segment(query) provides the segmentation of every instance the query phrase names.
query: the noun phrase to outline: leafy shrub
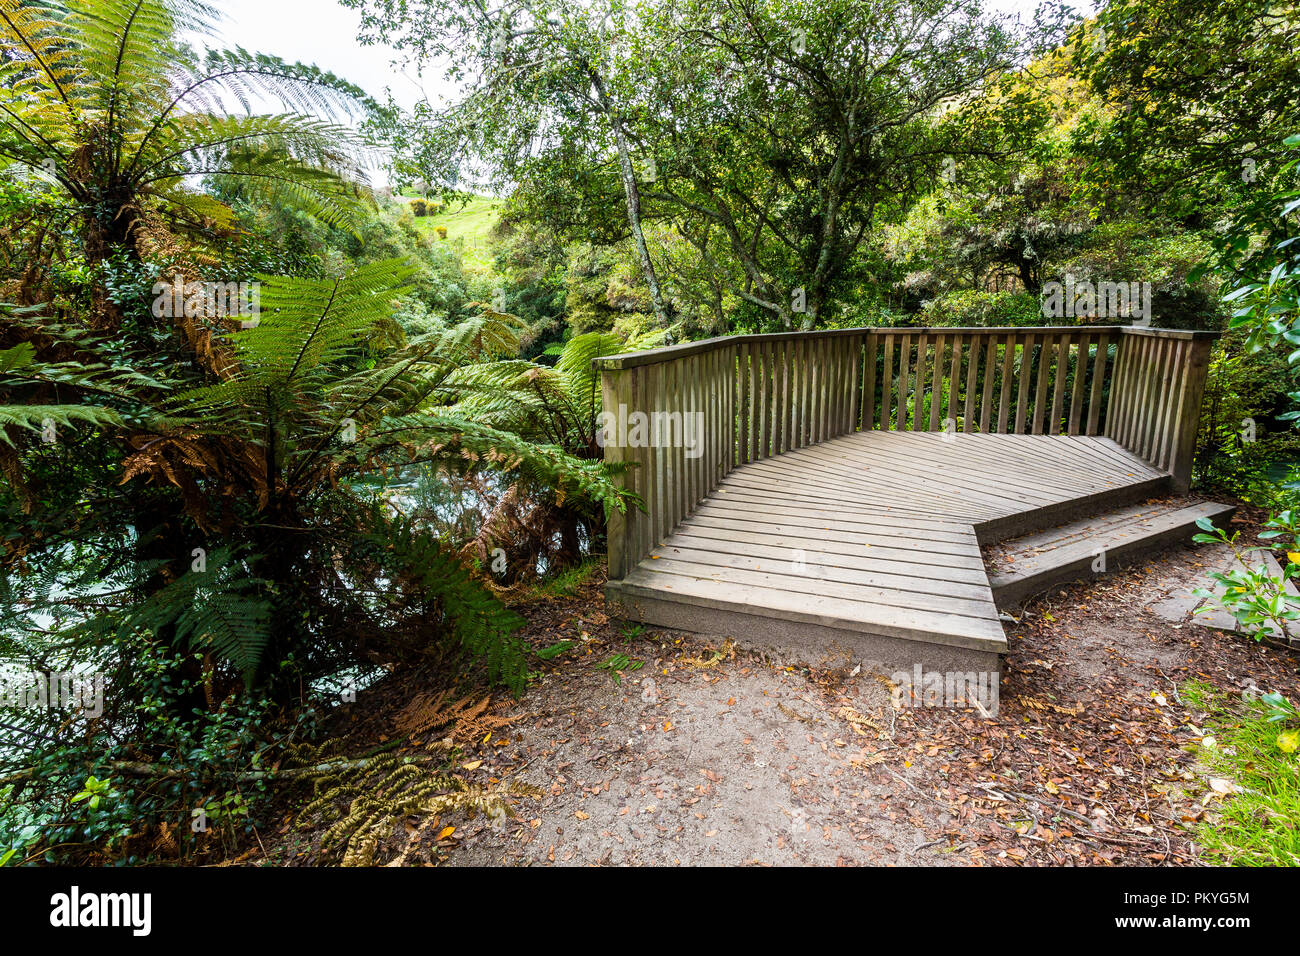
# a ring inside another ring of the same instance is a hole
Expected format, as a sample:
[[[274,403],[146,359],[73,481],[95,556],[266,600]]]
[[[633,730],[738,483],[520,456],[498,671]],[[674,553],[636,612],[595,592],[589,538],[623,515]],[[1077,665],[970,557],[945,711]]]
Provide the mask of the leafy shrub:
[[[1300,577],[1300,513],[1289,510],[1269,519],[1259,538],[1266,539],[1288,538],[1280,546],[1287,552],[1280,577],[1270,575],[1265,565],[1254,561],[1237,543],[1238,534],[1215,528],[1208,518],[1198,519],[1197,524],[1202,530],[1193,539],[1201,543],[1226,543],[1232,550],[1240,567],[1208,574],[1219,587],[1215,589],[1195,589],[1196,596],[1210,599],[1210,603],[1202,611],[1217,607],[1227,610],[1256,641],[1268,638],[1290,639],[1300,618],[1300,598],[1291,593],[1287,586]]]
[[[1039,302],[1033,295],[1025,292],[990,292],[979,290],[964,289],[945,293],[926,303],[922,312],[922,321],[927,325],[953,327],[1031,326],[1044,324]]]

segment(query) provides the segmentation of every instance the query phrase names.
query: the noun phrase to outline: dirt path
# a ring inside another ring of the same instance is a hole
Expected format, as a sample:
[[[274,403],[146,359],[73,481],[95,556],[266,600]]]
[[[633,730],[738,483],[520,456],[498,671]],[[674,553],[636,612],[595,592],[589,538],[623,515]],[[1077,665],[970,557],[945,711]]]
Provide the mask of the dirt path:
[[[1294,694],[1300,689],[1295,658],[1233,636],[1157,616],[1149,608],[1186,587],[1223,556],[1209,550],[1182,549],[1091,583],[1058,590],[1034,605],[1021,624],[1008,627],[1011,650],[1004,666],[1001,713],[992,721],[966,709],[894,709],[885,685],[870,674],[847,675],[786,668],[733,648],[656,630],[630,636],[602,614],[597,581],[572,599],[529,608],[530,638],[540,648],[564,639],[575,641],[518,704],[508,737],[478,749],[488,779],[522,779],[544,790],[541,800],[520,799],[517,818],[497,827],[481,819],[459,828],[449,864],[979,865],[1028,863],[1166,865],[1198,862],[1189,831],[1207,810],[1204,787],[1192,766],[1197,733],[1175,690],[1179,682],[1197,678],[1234,691],[1253,685]],[[601,664],[618,652],[645,663],[616,680]]]
[[[927,798],[885,775],[864,772],[891,748],[859,709],[861,702],[808,677],[733,651],[705,668],[698,664],[714,657],[704,645],[688,639],[665,644],[637,641],[628,650],[646,660],[646,666],[615,683],[609,672],[575,664],[544,680],[522,703],[538,715],[517,727],[514,740],[530,758],[520,777],[547,791],[539,806],[523,808],[524,822],[499,830],[483,827],[466,832],[464,849],[449,861],[461,865],[528,862],[642,864],[735,864],[935,863],[944,855],[923,836]],[[602,658],[606,645],[592,641],[590,658]]]

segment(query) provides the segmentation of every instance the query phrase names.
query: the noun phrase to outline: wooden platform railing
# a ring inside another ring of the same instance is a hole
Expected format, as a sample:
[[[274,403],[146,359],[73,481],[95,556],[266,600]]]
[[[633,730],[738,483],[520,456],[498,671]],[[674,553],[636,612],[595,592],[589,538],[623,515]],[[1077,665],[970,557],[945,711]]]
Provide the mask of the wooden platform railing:
[[[1172,476],[1176,489],[1187,490],[1202,392],[1214,333],[1097,326],[1023,328],[867,328],[727,337],[595,359],[602,372],[602,397],[609,424],[604,440],[606,459],[630,463],[623,481],[644,500],[644,510],[610,518],[609,577],[619,579],[656,546],[734,467],[863,429],[1031,434],[1105,435]]]

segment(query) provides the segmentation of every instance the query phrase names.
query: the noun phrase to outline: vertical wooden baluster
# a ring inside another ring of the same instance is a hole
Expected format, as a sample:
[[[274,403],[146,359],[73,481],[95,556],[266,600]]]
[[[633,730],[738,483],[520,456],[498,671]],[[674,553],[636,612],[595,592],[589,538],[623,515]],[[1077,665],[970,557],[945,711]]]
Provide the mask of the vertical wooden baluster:
[[[769,340],[765,343],[766,357],[768,368],[767,396],[764,411],[764,427],[767,438],[766,452],[771,455],[778,455],[782,453],[782,442],[786,424],[782,418],[783,395],[786,384],[785,355],[782,342]]]
[[[1035,390],[1032,420],[1032,434],[1038,435],[1043,433],[1043,420],[1046,415],[1048,396],[1047,392],[1049,371],[1051,366],[1053,353],[1053,336],[1044,333],[1038,352],[1038,366],[1037,385]]]
[[[674,511],[678,521],[687,516],[694,510],[691,495],[691,479],[692,463],[686,454],[687,445],[696,439],[698,432],[691,411],[689,389],[689,357],[678,357],[672,361],[670,376],[676,409],[680,412],[682,420],[682,438],[680,450],[674,450],[673,461],[677,471],[674,501]]]
[[[745,342],[737,349],[736,360],[736,443],[736,464],[743,464],[749,461],[749,429],[751,421],[750,414],[751,403],[749,397],[750,375],[750,360],[754,353],[753,343]]]
[[[1188,341],[1184,357],[1186,369],[1181,379],[1175,406],[1176,410],[1171,428],[1172,448],[1167,469],[1172,475],[1176,492],[1186,493],[1190,485],[1201,402],[1213,342],[1205,338]]]
[[[1067,434],[1076,437],[1080,433],[1090,343],[1095,340],[1095,336],[1088,334],[1080,334],[1075,347],[1075,357],[1070,392],[1071,398]]]
[[[984,375],[979,424],[979,432],[988,433],[992,412],[993,391],[995,375],[997,367],[997,336],[991,333],[987,338],[983,375]]]
[[[769,420],[772,409],[772,358],[770,350],[771,344],[765,337],[758,345],[758,411],[754,413],[758,418],[758,444],[754,448],[754,460],[767,458],[768,448],[772,439],[772,426]]]
[[[766,341],[761,339],[755,343],[752,359],[751,408],[751,461],[757,461],[763,457],[764,413],[766,407],[764,399],[764,381],[768,372],[765,357]]]
[[[948,337],[941,334],[936,338],[934,348],[934,364],[930,390],[931,394],[931,407],[927,431],[938,431],[943,410],[943,375],[945,355],[945,347]]]
[[[712,372],[714,349],[699,354],[700,372],[701,408],[704,414],[705,428],[700,458],[701,472],[701,482],[700,495],[701,499],[706,498],[713,489],[714,463],[717,421],[714,411],[714,405],[716,393]]]
[[[1149,460],[1151,443],[1153,438],[1157,411],[1161,394],[1161,386],[1168,348],[1170,342],[1162,337],[1152,337],[1152,347],[1148,388],[1142,407],[1143,411],[1136,453],[1145,460]]]
[[[1158,467],[1168,470],[1172,457],[1173,442],[1172,431],[1177,415],[1177,398],[1181,393],[1183,385],[1183,378],[1187,373],[1193,344],[1193,340],[1180,338],[1173,342],[1174,349],[1171,364],[1171,372],[1163,406],[1160,426],[1160,439],[1153,452],[1158,462]]]
[[[882,364],[880,424],[881,429],[887,431],[893,429],[893,396],[894,392],[893,365],[893,358],[895,338],[892,333],[887,333],[884,339]]]
[[[670,360],[656,366],[661,385],[662,397],[661,407],[665,414],[664,442],[660,454],[663,458],[668,484],[662,497],[664,512],[665,535],[671,532],[679,518],[678,513],[679,489],[681,478],[678,454],[681,449],[684,455],[684,446],[687,440],[687,419],[681,408],[680,399],[675,390],[674,373],[675,362]],[[674,434],[671,419],[672,414],[680,415],[680,434]]]
[[[1064,392],[1069,366],[1069,351],[1071,335],[1063,332],[1059,337],[1056,352],[1056,366],[1050,420],[1045,426],[1045,434],[1055,435],[1062,433],[1061,421],[1064,410]]]
[[[714,392],[711,373],[713,351],[705,351],[698,356],[699,368],[699,390],[700,409],[704,416],[705,428],[701,447],[699,500],[706,498],[712,489],[713,443],[715,441],[716,421],[712,408],[714,397]]]
[[[827,380],[829,388],[827,407],[827,423],[825,441],[843,434],[844,403],[842,398],[846,393],[845,382],[848,376],[847,365],[844,360],[845,336],[828,336],[827,345],[831,358],[832,371]]]
[[[775,364],[777,378],[773,382],[773,398],[778,400],[769,403],[767,415],[768,419],[767,427],[770,434],[777,421],[782,421],[781,429],[790,428],[790,439],[784,443],[793,448],[798,432],[798,421],[794,418],[792,406],[793,398],[801,384],[800,378],[796,376],[799,350],[797,340],[769,342]],[[779,445],[773,452],[780,453]]]
[[[794,358],[790,367],[795,377],[795,390],[798,396],[795,402],[795,429],[793,447],[802,447],[806,445],[809,426],[808,417],[808,410],[811,399],[811,376],[809,368],[810,360],[808,342],[798,339],[795,343]]]
[[[766,413],[769,420],[766,426],[770,433],[775,420],[782,421],[781,429],[789,431],[789,438],[783,442],[789,447],[793,447],[797,437],[798,422],[794,416],[793,402],[801,381],[797,376],[798,342],[794,340],[768,343],[777,364],[778,376],[774,382],[775,387],[774,396],[779,394],[780,398],[774,405],[770,402]]]
[[[1117,353],[1111,379],[1111,385],[1107,407],[1105,411],[1106,421],[1104,435],[1118,443],[1125,398],[1125,381],[1131,361],[1130,347],[1133,342],[1133,336],[1123,332],[1116,332]]]
[[[928,335],[923,333],[918,336],[913,386],[911,390],[911,431],[925,430],[922,422],[924,414],[925,376],[926,365],[928,358]]]
[[[976,397],[981,353],[984,339],[971,334],[967,339],[967,369],[965,387],[965,398],[962,419],[963,424],[962,431],[971,434],[977,430],[976,413]],[[954,382],[959,376],[961,363],[957,362],[954,369]],[[953,395],[955,399],[956,391],[954,387]]]
[[[912,345],[912,335],[904,334],[900,341],[900,372],[897,389],[897,431],[907,430],[908,424],[908,412],[911,406],[910,393],[911,395],[910,364]]]
[[[1088,407],[1087,423],[1084,434],[1091,436],[1099,433],[1102,404],[1104,396],[1105,378],[1108,361],[1109,346],[1113,339],[1109,333],[1103,333],[1097,337],[1095,356],[1092,361],[1092,379]]]
[[[1017,334],[1013,332],[1006,334],[1000,390],[998,420],[996,432],[1001,433],[1007,433],[1011,404],[1014,364],[1017,342]]]
[[[610,580],[618,580],[625,576],[627,568],[625,564],[626,538],[628,531],[628,516],[612,508],[607,521],[607,550],[608,576]],[[602,407],[607,414],[617,416],[618,404],[627,401],[621,390],[627,373],[622,370],[604,368],[601,372]],[[617,440],[616,425],[608,429],[604,450],[604,459],[612,464],[621,463],[624,459],[624,451]],[[627,476],[618,476],[613,479],[618,486],[628,487]],[[634,510],[632,506],[628,506],[629,512]]]
[[[755,391],[757,376],[756,344],[751,341],[741,346],[739,359],[744,370],[739,399],[742,410],[742,417],[739,426],[743,450],[738,459],[739,464],[749,463],[755,459],[756,429],[756,404]]]
[[[844,392],[845,406],[842,413],[842,434],[856,432],[860,428],[861,412],[860,402],[863,377],[863,357],[865,342],[865,335],[857,335],[844,338],[841,346],[846,373]]]
[[[802,377],[799,373],[798,364],[801,350],[797,340],[788,340],[775,343],[771,346],[779,357],[782,377],[778,384],[782,387],[781,401],[777,402],[777,407],[770,413],[783,417],[783,428],[788,428],[788,438],[785,442],[789,449],[797,446],[799,431],[799,421],[797,417],[797,396],[802,383]]]
[[[715,367],[718,413],[717,463],[714,478],[715,487],[730,469],[732,426],[730,420],[730,397],[733,386],[733,376],[730,369],[731,349],[730,345],[722,344],[716,350],[717,357]]]
[[[815,421],[814,417],[816,396],[816,376],[815,372],[816,352],[815,343],[806,339],[800,339],[802,354],[800,365],[805,377],[804,386],[801,390],[802,401],[800,405],[802,422],[800,443],[802,448],[812,444],[815,431]]]
[[[673,486],[670,498],[671,523],[674,527],[687,515],[684,467],[685,457],[685,446],[690,437],[690,426],[682,392],[682,359],[678,358],[666,362],[666,371],[670,401],[670,409],[681,415],[682,429],[680,439],[672,450],[671,459],[673,475]]]
[[[1127,416],[1133,395],[1133,385],[1141,339],[1137,336],[1126,333],[1120,338],[1120,364],[1114,384],[1114,392],[1111,407],[1114,411],[1114,434],[1109,436],[1119,444],[1123,445],[1122,437],[1128,426]]]
[[[627,438],[629,445],[627,452],[628,459],[634,463],[630,474],[634,475],[636,493],[641,498],[643,510],[638,510],[631,540],[631,552],[627,558],[633,567],[645,556],[648,537],[647,525],[653,512],[653,502],[649,493],[649,487],[646,471],[646,458],[643,438],[645,434],[634,432],[631,422],[633,413],[644,408],[644,365],[630,370],[632,380],[629,395],[628,417],[629,421]]]
[[[783,374],[781,346],[770,339],[763,339],[763,360],[764,370],[761,409],[762,456],[766,458],[779,453],[778,417],[777,410],[780,404],[781,379]]]
[[[801,337],[802,355],[801,367],[805,375],[805,386],[802,392],[801,412],[802,418],[801,447],[813,444],[815,432],[816,388],[817,384],[816,363],[816,342]]]
[[[856,390],[860,388],[861,356],[860,340],[853,336],[840,336],[835,340],[840,369],[840,378],[837,388],[837,401],[838,409],[836,427],[836,434],[842,435],[856,428],[855,414],[857,397]]]
[[[720,454],[718,480],[720,481],[730,472],[734,455],[735,429],[733,403],[736,386],[736,378],[734,354],[735,348],[731,343],[725,343],[719,347],[719,378],[718,385],[720,393]]]
[[[663,451],[664,436],[660,435],[656,426],[662,426],[662,415],[657,414],[663,409],[664,401],[661,391],[662,379],[662,364],[646,365],[647,389],[647,414],[649,419],[647,438],[648,469],[652,502],[650,536],[652,549],[666,536],[665,494],[667,479],[667,456]]]
[[[1153,336],[1140,336],[1142,343],[1142,357],[1140,369],[1140,387],[1137,393],[1137,399],[1132,417],[1133,425],[1125,447],[1136,454],[1141,454],[1135,450],[1142,446],[1146,436],[1147,412],[1150,408],[1155,387],[1155,380],[1158,373],[1158,346],[1162,343]]]
[[[698,353],[688,359],[688,387],[690,407],[695,418],[703,424],[703,430],[707,430],[707,422],[703,414],[701,378],[702,374],[702,357]],[[689,488],[689,507],[693,512],[704,496],[704,457],[700,452],[703,444],[697,444],[693,451],[694,457],[689,460],[690,481]],[[697,442],[702,443],[707,436],[702,433],[697,435]]]
[[[810,382],[811,388],[809,436],[807,440],[810,445],[820,442],[824,437],[823,430],[827,390],[826,381],[828,371],[824,352],[826,341],[824,337],[819,336],[809,341],[811,355],[810,360]]]
[[[875,429],[877,403],[876,402],[877,358],[879,347],[879,337],[875,332],[865,334],[863,341],[863,374],[861,396],[861,430],[868,431]]]
[[[739,365],[740,353],[739,346],[728,346],[726,354],[727,435],[728,433],[726,464],[726,473],[730,473],[739,464]]]
[[[823,340],[822,348],[826,362],[826,371],[823,379],[821,423],[819,441],[825,441],[834,436],[833,426],[837,409],[836,396],[839,385],[839,370],[835,337],[827,335]]]
[[[948,371],[949,382],[947,403],[943,419],[951,421],[954,432],[956,431],[959,417],[964,429],[968,418],[964,412],[959,416],[959,410],[961,398],[961,380],[963,364],[963,352],[969,342],[975,341],[970,337],[959,333],[951,336],[951,355]]]
[[[1031,372],[1035,338],[1035,333],[1028,333],[1023,340],[1019,358],[1021,363],[1015,413],[1015,422],[1014,431],[1018,434],[1025,434],[1025,425],[1029,402],[1029,379]]]
[[[761,340],[751,344],[750,414],[750,442],[749,461],[755,461],[761,459],[762,402],[763,358],[762,354],[763,344]]]
[[[1159,468],[1161,435],[1160,430],[1165,420],[1174,384],[1174,368],[1178,361],[1178,352],[1182,342],[1174,338],[1168,338],[1161,342],[1160,362],[1157,369],[1156,392],[1152,396],[1151,409],[1148,428],[1147,441],[1143,442],[1143,457]]]
[[[757,413],[759,420],[758,431],[761,436],[759,444],[761,457],[767,457],[774,451],[775,439],[773,432],[773,403],[779,396],[781,370],[779,352],[770,340],[764,339],[761,344],[762,362],[763,369],[759,399],[760,408]]]
[[[1167,469],[1172,423],[1177,414],[1176,403],[1181,390],[1183,374],[1186,368],[1186,347],[1192,343],[1182,339],[1170,340],[1169,358],[1166,362],[1159,399],[1159,406],[1154,428],[1154,435],[1150,448],[1149,460],[1156,468]]]
[[[1156,388],[1155,384],[1158,374],[1159,347],[1164,343],[1153,336],[1144,336],[1144,352],[1142,374],[1142,386],[1134,417],[1134,426],[1129,448],[1131,450],[1140,447],[1146,438],[1147,413],[1151,406],[1152,398]]]
[[[1126,449],[1132,450],[1141,439],[1142,412],[1145,408],[1150,391],[1154,338],[1146,335],[1136,335],[1135,344],[1134,384],[1126,417],[1127,430],[1123,444]]]
[[[735,432],[733,399],[735,391],[735,347],[727,343],[719,349],[720,375],[719,386],[722,402],[722,426],[720,437],[722,443],[720,479],[731,472],[735,455]]]

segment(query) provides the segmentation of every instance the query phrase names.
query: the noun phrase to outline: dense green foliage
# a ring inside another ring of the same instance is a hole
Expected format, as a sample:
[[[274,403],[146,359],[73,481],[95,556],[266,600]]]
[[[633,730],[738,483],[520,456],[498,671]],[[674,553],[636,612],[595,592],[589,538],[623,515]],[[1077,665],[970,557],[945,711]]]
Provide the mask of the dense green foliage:
[[[1153,325],[1221,330],[1208,381],[1197,474],[1201,484],[1271,508],[1286,528],[1296,510],[1295,370],[1300,360],[1296,10],[1262,0],[1109,0],[1090,21],[1048,4],[1028,24],[987,12],[976,0],[543,0],[492,6],[472,0],[340,0],[361,12],[363,35],[445,67],[458,95],[405,114],[327,72],[238,49],[198,56],[185,37],[211,32],[213,13],[198,0],[0,1],[0,368],[0,673],[70,673],[103,680],[102,714],[70,720],[68,710],[1,701],[15,743],[0,751],[0,858],[127,860],[210,852],[238,839],[276,785],[268,767],[312,736],[342,689],[418,660],[522,689],[528,669],[517,617],[497,590],[550,575],[586,574],[600,554],[607,509],[631,507],[600,458],[595,355],[737,332],[860,325],[961,326],[1128,323],[1133,315],[1045,317],[1044,289],[1065,279],[1150,283]],[[1259,576],[1220,581],[1253,623],[1295,620],[1284,592]],[[370,189],[361,168],[380,136],[397,191]],[[183,826],[196,808],[216,823],[208,832]]]
[[[519,320],[469,297],[489,292],[450,249],[440,248],[349,176],[351,134],[308,117],[306,110],[361,100],[359,92],[320,71],[238,51],[209,58],[210,77],[191,68],[177,31],[204,28],[200,7],[165,0],[4,9],[6,86],[0,153],[25,171],[2,194],[10,212],[0,344],[0,558],[5,568],[0,624],[3,678],[18,690],[3,701],[14,742],[0,751],[7,859],[127,859],[164,848],[184,856],[237,836],[280,743],[308,732],[317,710],[337,704],[339,688],[410,659],[476,660],[487,678],[520,691],[527,671],[517,616],[502,605],[457,541],[405,515],[392,484],[418,472],[492,475],[587,510],[624,506],[600,460],[571,454],[527,423],[510,432],[457,408],[474,389],[464,371],[517,354]],[[226,116],[208,85],[243,94],[264,86],[298,111],[270,117]],[[97,687],[95,702],[25,697],[51,673]],[[192,832],[187,823],[196,808],[221,825]]]

